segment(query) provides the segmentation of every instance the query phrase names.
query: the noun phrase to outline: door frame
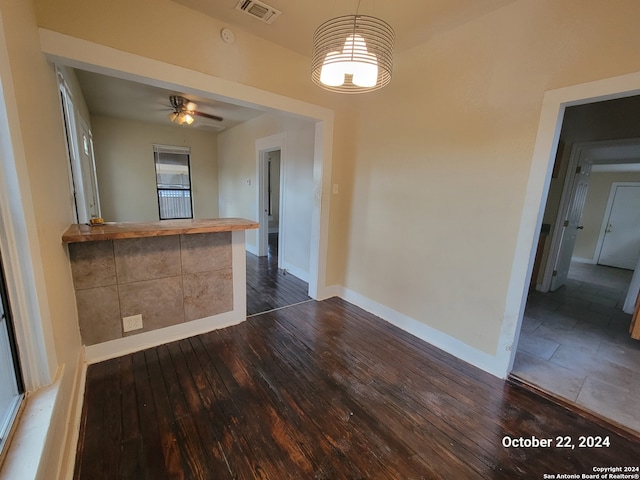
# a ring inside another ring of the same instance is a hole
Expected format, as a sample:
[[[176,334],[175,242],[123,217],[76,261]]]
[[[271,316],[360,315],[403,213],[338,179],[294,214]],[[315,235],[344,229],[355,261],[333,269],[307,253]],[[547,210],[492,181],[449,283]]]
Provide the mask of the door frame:
[[[286,133],[281,133],[271,136],[257,139],[255,143],[256,147],[257,175],[258,180],[257,197],[257,208],[256,217],[258,220],[259,226],[257,234],[257,248],[258,256],[266,256],[268,251],[268,215],[267,211],[268,193],[268,176],[267,172],[268,154],[275,151],[280,151],[280,165],[279,174],[280,178],[279,187],[280,191],[279,214],[278,262],[278,268],[282,268],[282,259],[285,248],[286,216],[285,218],[286,202],[284,193],[286,181]]]
[[[628,138],[628,139],[582,142],[576,142],[573,146],[571,152],[557,216],[553,231],[548,258],[545,267],[542,283],[535,288],[542,292],[549,292],[560,251],[560,247],[563,237],[563,223],[568,214],[569,208],[574,200],[572,196],[575,178],[570,172],[575,172],[578,167],[589,168],[594,165],[638,163],[637,150],[640,146],[640,138]],[[546,208],[546,199],[541,208],[543,215]],[[555,153],[551,167],[552,169],[555,162]],[[562,119],[559,119],[559,128],[562,124]],[[549,193],[547,185],[545,196]]]
[[[503,314],[502,325],[494,356],[485,362],[485,369],[505,379],[512,370],[529,289],[538,240],[546,204],[565,111],[567,107],[633,96],[640,94],[640,71],[620,76],[604,79],[548,91],[544,94],[541,111],[524,198]]]
[[[329,298],[335,295],[335,287],[327,284],[327,262],[329,238],[329,220],[334,121],[335,113],[332,109],[221,78],[157,60],[122,51],[114,56],[111,48],[42,28],[39,31],[41,49],[47,59],[57,64],[140,82],[166,89],[174,89],[216,100],[250,106],[266,111],[278,112],[295,117],[301,117],[315,122],[315,140],[313,158],[314,208],[312,214],[309,278],[309,296],[318,300]]]
[[[627,182],[622,181],[618,182],[612,182],[600,230],[594,253],[594,263],[598,264],[602,249],[604,244],[604,240],[609,221],[618,187],[622,186],[627,187],[640,187],[640,182]]]
[[[91,198],[85,198],[85,201],[89,201],[89,208],[91,216],[95,216],[97,218],[102,216],[101,211],[99,192],[93,143],[93,136],[92,131],[88,122],[82,115],[78,115],[76,125],[80,128],[77,134],[79,145],[80,164],[84,170],[82,175],[83,181],[89,184],[82,187],[86,195],[89,190]],[[85,179],[85,172],[89,179]]]

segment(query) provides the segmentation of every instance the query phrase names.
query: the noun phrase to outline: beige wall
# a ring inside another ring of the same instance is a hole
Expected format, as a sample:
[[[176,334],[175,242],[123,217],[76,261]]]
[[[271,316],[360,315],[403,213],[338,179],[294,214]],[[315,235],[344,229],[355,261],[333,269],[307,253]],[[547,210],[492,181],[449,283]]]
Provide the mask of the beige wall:
[[[638,15],[638,4],[629,0],[617,5],[615,11],[596,1],[581,2],[579,10],[571,1],[519,1],[432,39],[428,43],[398,55],[392,85],[361,104],[353,183],[354,187],[345,286],[490,354],[494,354],[502,323],[508,282],[543,95],[546,90],[640,70],[640,58],[634,52],[640,42],[630,18]]]
[[[37,1],[39,24],[43,27],[279,93],[336,108],[336,124],[347,128],[335,130],[333,182],[342,185],[340,198],[332,200],[327,278],[489,354],[494,355],[503,318],[507,287],[543,95],[545,91],[640,70],[637,0],[620,0],[614,8],[597,0],[576,1],[520,0],[430,39],[425,43],[396,56],[394,79],[388,88],[361,98],[338,97],[312,88],[308,76],[309,60],[239,31],[232,46],[213,40],[200,41],[201,32],[218,31],[223,24],[168,1],[138,0],[91,4],[77,0]],[[192,25],[180,44],[162,33],[177,23]],[[277,60],[279,69],[265,68]]]
[[[217,134],[188,127],[174,127],[119,119],[103,116],[92,116],[91,121],[94,143],[96,167],[102,214],[106,221],[158,221],[158,205],[153,152],[153,144],[187,147],[191,148],[190,163],[194,214],[194,218],[217,218],[219,214],[218,209]]]
[[[285,186],[283,199],[284,205],[284,217],[280,219],[280,240],[283,244],[283,261],[285,268],[298,269],[309,274],[309,253],[311,236],[311,220],[314,203],[313,168],[313,160],[315,132],[313,122],[275,114],[264,114],[229,130],[219,134],[219,170],[220,212],[222,217],[240,217],[257,220],[257,177],[256,140],[278,134],[284,134],[284,155],[281,165]],[[246,236],[248,247],[251,251],[257,251],[257,239],[256,230],[249,230]]]
[[[597,261],[596,248],[598,239],[602,226],[606,208],[613,182],[640,182],[640,173],[606,173],[593,173],[590,175],[589,186],[582,217],[580,223],[584,228],[578,232],[573,253],[573,257]]]

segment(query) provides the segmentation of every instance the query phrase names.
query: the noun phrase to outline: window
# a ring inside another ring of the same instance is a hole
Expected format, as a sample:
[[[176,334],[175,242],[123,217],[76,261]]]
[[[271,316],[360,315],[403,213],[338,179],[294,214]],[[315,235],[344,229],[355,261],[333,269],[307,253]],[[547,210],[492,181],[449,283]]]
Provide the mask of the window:
[[[0,455],[3,450],[23,397],[24,389],[19,366],[11,316],[2,265],[0,260],[0,385]]]
[[[160,220],[174,219],[193,218],[192,199],[190,177],[190,148],[154,145],[154,156]]]

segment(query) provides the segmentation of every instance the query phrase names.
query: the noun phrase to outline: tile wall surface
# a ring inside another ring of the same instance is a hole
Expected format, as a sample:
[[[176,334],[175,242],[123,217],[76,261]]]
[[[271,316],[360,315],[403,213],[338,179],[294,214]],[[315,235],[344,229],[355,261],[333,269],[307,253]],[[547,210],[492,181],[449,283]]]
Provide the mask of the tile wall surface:
[[[233,309],[233,289],[231,232],[224,232],[75,243],[68,243],[82,339],[85,345],[91,345],[164,327],[228,312]],[[144,328],[126,333],[122,331],[122,317],[142,314]]]

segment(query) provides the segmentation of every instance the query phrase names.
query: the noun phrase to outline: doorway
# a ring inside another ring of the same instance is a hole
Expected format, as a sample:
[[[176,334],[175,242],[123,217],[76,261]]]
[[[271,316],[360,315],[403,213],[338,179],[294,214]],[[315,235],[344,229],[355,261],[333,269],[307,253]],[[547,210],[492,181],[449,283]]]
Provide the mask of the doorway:
[[[256,146],[258,181],[258,241],[257,256],[247,251],[247,316],[285,307],[310,300],[306,271],[294,268],[287,259],[290,251],[299,250],[307,237],[296,233],[302,223],[298,211],[304,212],[310,210],[299,207],[309,200],[310,192],[300,190],[300,185],[291,185],[287,189],[287,154],[285,133],[256,140]],[[297,167],[298,175],[292,176],[295,184],[311,180],[308,173],[300,176],[301,164]],[[290,230],[287,221],[292,218],[297,219],[295,227]],[[286,204],[294,199],[299,203],[288,208]]]
[[[630,339],[629,330],[632,315],[622,312],[637,258],[631,269],[600,265],[597,244],[602,225],[610,220],[605,205],[615,183],[640,180],[638,161],[640,157],[640,121],[630,123],[628,113],[640,106],[638,96],[566,108],[546,204],[543,208],[542,226],[554,233],[549,237],[542,235],[536,252],[546,266],[532,280],[526,303],[511,376],[634,432],[640,432],[640,420],[634,415],[632,406],[640,400],[640,386],[635,371],[640,361],[640,342]],[[633,210],[640,211],[640,202]],[[601,140],[607,137],[621,140]],[[634,240],[640,246],[640,237]]]
[[[284,210],[285,204],[282,193],[285,187],[283,161],[284,137],[276,136],[257,142],[256,146],[258,151],[258,168],[259,184],[258,191],[259,199],[258,203],[259,207],[258,256],[275,255],[278,268],[282,268],[282,253],[284,249],[281,232],[286,229]]]
[[[263,189],[266,219],[262,221],[266,222],[267,238],[267,256],[272,258],[275,257],[275,263],[278,268],[282,268],[279,252],[280,244],[280,220],[281,194],[280,190],[281,180],[281,151],[278,149],[266,153],[264,160],[265,163],[266,177],[262,180],[266,183]]]

